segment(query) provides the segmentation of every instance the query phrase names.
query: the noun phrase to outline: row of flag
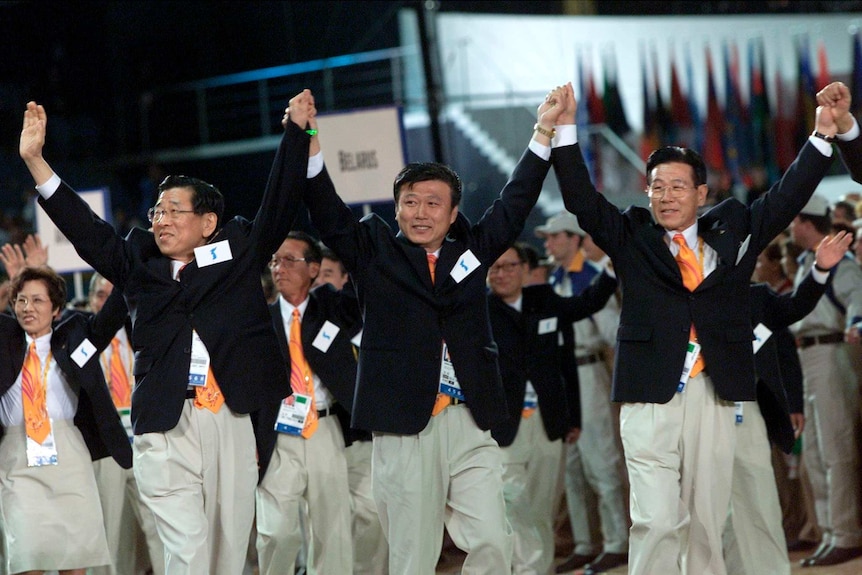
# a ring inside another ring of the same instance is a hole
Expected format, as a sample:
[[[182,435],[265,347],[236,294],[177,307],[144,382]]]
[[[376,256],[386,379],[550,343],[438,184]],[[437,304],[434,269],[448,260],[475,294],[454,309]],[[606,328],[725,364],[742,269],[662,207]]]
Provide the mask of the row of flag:
[[[794,86],[786,86],[781,74],[782,62],[778,62],[772,83],[767,76],[764,64],[764,44],[762,39],[751,39],[746,46],[749,78],[749,98],[745,101],[740,86],[740,55],[736,44],[726,44],[718,56],[724,63],[724,105],[720,103],[712,55],[706,46],[707,78],[707,104],[704,110],[698,109],[693,93],[692,66],[690,52],[682,66],[675,60],[671,61],[670,102],[665,102],[658,87],[657,65],[652,65],[653,75],[651,79],[645,50],[641,54],[643,113],[643,131],[640,136],[640,154],[644,161],[651,151],[660,146],[675,145],[690,147],[700,152],[709,168],[725,173],[733,185],[754,186],[758,176],[768,184],[775,181],[790,164],[814,127],[815,92],[831,81],[826,51],[822,41],[817,45],[817,71],[815,76],[808,37],[800,37],[795,44],[797,79]],[[601,97],[588,67],[579,58],[577,74],[580,83],[577,125],[605,124],[621,137],[631,132],[617,83],[614,58],[611,54],[604,64],[603,92]],[[853,33],[852,48],[853,52],[850,82],[852,111],[857,117],[862,109],[862,36],[857,28]],[[599,137],[593,135],[581,146],[596,187],[601,189]],[[682,90],[681,73],[686,75],[689,92]],[[658,62],[653,51],[653,63]]]

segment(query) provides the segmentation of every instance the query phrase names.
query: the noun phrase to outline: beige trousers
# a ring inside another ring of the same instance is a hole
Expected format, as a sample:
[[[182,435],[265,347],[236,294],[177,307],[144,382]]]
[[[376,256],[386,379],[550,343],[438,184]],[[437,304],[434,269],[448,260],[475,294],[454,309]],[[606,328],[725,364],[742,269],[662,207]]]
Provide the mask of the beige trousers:
[[[563,443],[561,439],[550,441],[546,435],[539,407],[530,418],[521,420],[517,434],[512,444],[502,449],[503,457],[503,485],[507,516],[514,535],[512,566],[512,575],[548,575],[554,559],[554,542],[553,523],[557,489],[563,457]]]
[[[441,548],[444,523],[455,545],[468,553],[460,573],[464,575],[499,575],[511,571],[512,535],[506,516],[503,491],[501,450],[488,431],[482,431],[476,425],[466,405],[449,406],[430,420],[426,428],[416,435],[375,434],[373,440],[372,487],[381,522],[390,546],[389,565],[391,575],[434,575]]]
[[[791,570],[782,523],[782,514],[771,459],[771,449],[764,421],[757,402],[743,402],[742,422],[736,425],[736,448],[734,459],[730,512],[723,536],[727,572],[732,575],[790,575]]]
[[[235,575],[243,571],[254,512],[254,491],[258,476],[254,438],[250,416],[234,414],[225,404],[216,415],[209,410],[195,408],[192,400],[186,400],[178,423],[172,430],[162,433],[149,433],[135,436],[133,447],[135,476],[142,500],[154,515],[157,531],[165,549],[165,574],[170,575]]]
[[[354,562],[353,571],[354,575],[388,575],[388,546],[377,511],[372,492],[372,441],[356,441],[345,449],[351,500],[352,522],[352,531],[354,550]]]
[[[261,575],[280,575],[290,572],[302,545],[303,531],[299,518],[303,507],[307,509],[309,539],[307,565],[309,575],[353,575],[353,552],[351,538],[350,498],[342,430],[337,418],[329,416],[320,419],[315,433],[309,438],[280,433],[269,465],[256,493],[258,563]]]
[[[721,536],[730,500],[735,438],[734,421],[734,403],[718,399],[708,375],[702,373],[688,381],[683,392],[675,394],[668,403],[625,403],[620,410],[621,433],[631,488],[630,509],[632,523],[629,548],[629,575],[725,575]]]
[[[164,575],[164,549],[156,529],[154,516],[141,501],[132,469],[123,469],[111,456],[93,462],[102,509],[108,546],[113,565],[91,568],[91,575],[119,575],[144,573],[152,566],[154,575]]]

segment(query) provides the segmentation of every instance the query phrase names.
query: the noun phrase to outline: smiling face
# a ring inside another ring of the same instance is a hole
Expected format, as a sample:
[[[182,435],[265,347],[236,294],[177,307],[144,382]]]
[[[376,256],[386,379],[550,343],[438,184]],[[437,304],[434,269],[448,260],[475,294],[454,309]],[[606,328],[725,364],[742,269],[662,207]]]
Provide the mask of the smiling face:
[[[447,183],[437,180],[428,180],[414,183],[409,188],[406,184],[401,189],[396,206],[396,220],[402,233],[412,242],[422,247],[429,253],[439,249],[458,213],[458,208],[452,206],[452,191]]]
[[[193,198],[194,190],[189,187],[165,189],[160,195],[155,207],[168,212],[160,219],[152,222],[152,227],[156,242],[162,254],[172,259],[190,263],[194,256],[194,249],[205,244],[216,228],[217,218],[214,213],[197,214],[193,212]],[[177,211],[171,215],[172,209]]]
[[[682,231],[688,228],[696,222],[698,209],[705,204],[708,189],[707,184],[694,185],[694,171],[690,165],[679,162],[669,162],[656,165],[650,173],[650,183],[648,191],[652,211],[657,222],[668,231]],[[661,189],[661,192],[650,192],[649,189]]]
[[[60,306],[53,307],[46,282],[39,280],[30,280],[23,284],[14,301],[14,308],[16,319],[23,330],[34,339],[50,332],[53,320],[60,316]]]
[[[488,269],[488,284],[493,293],[507,303],[512,303],[520,296],[528,269],[527,263],[520,261],[517,250],[510,248]]]

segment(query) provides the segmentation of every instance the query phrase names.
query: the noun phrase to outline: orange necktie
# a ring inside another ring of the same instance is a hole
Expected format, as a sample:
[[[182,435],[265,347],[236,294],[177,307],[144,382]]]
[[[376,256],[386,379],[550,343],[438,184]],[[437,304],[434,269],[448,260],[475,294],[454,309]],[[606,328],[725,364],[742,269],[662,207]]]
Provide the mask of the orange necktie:
[[[205,408],[217,414],[224,402],[224,397],[214,375],[211,367],[209,367],[206,379],[205,385],[196,387],[195,392],[195,399],[194,404],[196,408],[201,409]]]
[[[130,407],[131,399],[131,389],[129,379],[121,357],[121,342],[119,338],[115,337],[111,342],[110,377],[110,390],[115,407],[120,408],[126,408]]]
[[[301,320],[298,308],[294,308],[289,333],[289,351],[291,363],[291,387],[294,392],[310,396],[311,402],[302,435],[306,439],[311,437],[317,429],[318,423],[318,418],[314,396],[314,385],[312,371],[305,357],[301,341]]]
[[[22,398],[26,432],[27,436],[41,445],[51,432],[51,425],[47,411],[46,394],[47,382],[42,380],[41,363],[36,351],[35,341],[32,341],[22,369]],[[47,359],[47,363],[50,364],[50,354]]]
[[[679,265],[683,280],[684,286],[690,291],[694,291],[703,280],[703,276],[702,269],[695,254],[688,246],[683,235],[679,233],[673,236],[673,241],[679,246],[679,251],[675,259]],[[703,359],[703,355],[699,353],[689,375],[690,378],[695,377],[704,369],[705,363]],[[697,341],[697,336],[693,323],[690,328],[690,341]]]
[[[442,393],[438,393],[432,411],[432,416],[435,416],[451,404],[451,396]],[[426,254],[429,269],[432,281],[433,285],[436,280],[436,265],[438,257],[430,253]]]

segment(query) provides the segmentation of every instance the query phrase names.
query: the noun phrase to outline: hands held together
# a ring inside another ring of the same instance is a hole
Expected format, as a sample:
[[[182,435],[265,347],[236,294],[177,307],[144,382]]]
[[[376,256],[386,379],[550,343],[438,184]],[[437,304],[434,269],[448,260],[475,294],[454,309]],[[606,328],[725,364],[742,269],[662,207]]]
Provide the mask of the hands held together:
[[[853,127],[853,118],[850,112],[851,95],[847,86],[841,82],[834,82],[821,89],[816,95],[818,106],[816,113],[816,130],[828,136],[833,136],[837,133],[846,133]]]

